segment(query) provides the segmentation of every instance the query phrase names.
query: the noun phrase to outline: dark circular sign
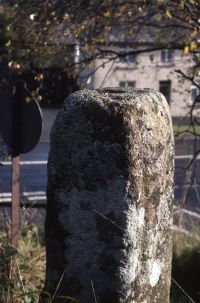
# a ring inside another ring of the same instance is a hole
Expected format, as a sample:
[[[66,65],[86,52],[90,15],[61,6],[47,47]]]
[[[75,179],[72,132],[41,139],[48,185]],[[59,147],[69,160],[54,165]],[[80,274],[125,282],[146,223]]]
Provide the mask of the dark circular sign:
[[[39,141],[42,129],[42,116],[40,108],[38,103],[35,99],[30,99],[30,95],[24,86],[24,84],[22,81],[18,81],[13,87],[8,87],[2,92],[0,102],[0,130],[4,141],[12,150],[13,156],[28,152],[34,148]]]

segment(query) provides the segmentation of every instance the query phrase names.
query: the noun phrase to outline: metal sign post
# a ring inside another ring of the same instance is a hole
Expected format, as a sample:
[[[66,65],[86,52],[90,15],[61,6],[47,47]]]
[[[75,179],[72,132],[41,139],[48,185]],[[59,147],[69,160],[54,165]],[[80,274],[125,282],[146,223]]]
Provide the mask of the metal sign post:
[[[28,96],[30,100],[30,93],[26,88],[24,82],[20,80],[16,80],[13,86],[8,87],[1,93],[0,104],[0,128],[4,142],[11,148],[12,152],[12,213],[11,236],[11,241],[13,246],[17,247],[18,241],[19,218],[20,208],[20,203],[19,199],[20,193],[20,154],[31,151],[39,141],[42,129],[42,116],[40,108],[36,100],[32,98],[29,102],[25,102]]]
[[[13,246],[17,247],[18,243],[18,238],[19,220],[19,208],[20,204],[19,200],[20,186],[19,177],[20,179],[20,160],[19,162],[20,157],[18,156],[16,156],[12,158],[12,215],[11,234],[11,241]]]

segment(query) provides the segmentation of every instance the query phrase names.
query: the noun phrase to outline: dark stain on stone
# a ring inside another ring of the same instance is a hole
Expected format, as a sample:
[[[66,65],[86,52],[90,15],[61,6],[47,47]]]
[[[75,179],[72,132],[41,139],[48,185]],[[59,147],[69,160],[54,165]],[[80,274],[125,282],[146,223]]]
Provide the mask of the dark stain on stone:
[[[91,102],[89,105],[72,109],[65,119],[70,121],[64,128],[63,124],[59,126],[60,130],[54,130],[52,136],[55,145],[50,147],[50,155],[58,155],[56,150],[63,150],[63,155],[59,155],[60,166],[55,169],[52,177],[57,187],[61,186],[69,188],[75,187],[78,189],[85,189],[90,191],[94,191],[100,187],[105,187],[108,181],[113,179],[117,176],[122,175],[127,179],[127,165],[128,163],[126,150],[126,128],[123,115],[120,111],[118,113],[114,108],[114,103],[108,111],[95,102]],[[63,140],[58,140],[62,136]],[[51,156],[49,159],[52,162]],[[55,162],[55,158],[52,160]]]
[[[117,226],[116,226],[117,224],[115,216],[113,213],[114,212],[111,212],[107,214],[104,214],[105,218],[101,216],[98,214],[96,214],[96,226],[98,233],[98,238],[102,241],[108,245],[112,245],[114,241],[115,237],[122,237],[123,233],[121,229]]]
[[[76,298],[81,291],[82,289],[82,285],[78,277],[72,276],[70,276],[66,281],[65,276],[61,282],[57,295],[57,297],[62,296],[68,296]]]
[[[108,291],[105,291],[102,295],[101,293],[99,303],[118,303],[122,302],[120,300],[120,294],[116,291],[106,290]]]
[[[72,276],[68,278],[68,282],[67,280],[65,284],[66,286],[64,287],[68,288],[72,296],[74,294],[78,294],[81,290],[82,286],[79,279],[77,278],[79,277],[74,277]]]
[[[119,87],[104,87],[106,88],[97,89],[97,91],[101,93],[116,94],[120,94],[128,92],[126,90],[126,89]]]
[[[140,129],[144,124],[144,121],[140,119],[137,119],[136,124],[136,126],[137,124]],[[147,128],[147,130],[148,130],[148,129]],[[150,130],[150,129],[149,128],[149,130]]]
[[[90,203],[87,201],[81,201],[80,204],[80,208],[87,211],[90,211],[91,209]]]
[[[126,166],[126,160],[124,154],[124,149],[126,142],[126,129],[124,126],[124,121],[123,116],[120,112],[116,113],[111,107],[110,112],[109,112],[103,109],[96,104],[92,104],[92,106],[85,108],[84,109],[84,113],[87,121],[91,121],[93,126],[92,138],[93,142],[98,141],[102,143],[100,144],[105,144],[105,142],[109,142],[109,144],[116,143],[118,143],[121,147],[122,148],[120,158],[121,162],[123,161],[120,166],[120,170]]]
[[[115,256],[111,255],[107,255],[103,253],[102,252],[100,259],[100,264],[99,269],[103,271],[105,274],[110,276],[110,278],[114,277],[116,275],[118,266],[119,265],[115,258]]]
[[[162,154],[165,148],[165,146],[160,142],[159,142],[156,147],[156,149],[159,157],[161,154]]]
[[[150,196],[151,201],[153,201],[153,204],[155,208],[157,208],[160,202],[160,197],[161,193],[160,192],[160,188],[157,187],[155,188],[154,189]]]
[[[46,214],[45,225],[45,242],[46,246],[48,245],[49,250],[46,250],[46,257],[47,275],[51,276],[49,272],[48,274],[48,269],[50,269],[50,272],[54,271],[58,273],[61,276],[63,272],[63,264],[67,265],[67,261],[64,260],[65,243],[64,238],[65,240],[65,234],[62,228],[58,219],[58,217],[56,214],[56,208],[54,204],[54,193],[53,195],[54,188],[52,187],[48,187],[47,192],[48,206]],[[46,290],[52,295],[55,292],[54,288]],[[53,274],[50,279],[54,280]]]

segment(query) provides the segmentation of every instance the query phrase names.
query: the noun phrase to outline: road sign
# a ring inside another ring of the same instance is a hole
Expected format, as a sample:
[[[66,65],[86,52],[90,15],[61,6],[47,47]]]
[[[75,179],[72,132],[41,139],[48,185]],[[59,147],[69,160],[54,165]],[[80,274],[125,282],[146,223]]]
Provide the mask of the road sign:
[[[42,129],[42,116],[40,108],[36,100],[31,98],[22,81],[18,81],[15,86],[5,89],[1,96],[0,113],[0,128],[4,142],[11,148],[13,156],[28,152],[34,148],[39,141]],[[28,100],[29,102],[25,101]]]
[[[17,81],[15,85],[4,88],[1,93],[0,106],[0,131],[4,141],[12,150],[12,215],[11,240],[13,245],[17,247],[18,241],[19,217],[19,211],[20,203],[19,199],[20,185],[20,173],[19,154],[28,152],[34,148],[38,142],[42,131],[42,117],[40,108],[36,100],[30,97],[30,95],[24,85],[24,81]]]

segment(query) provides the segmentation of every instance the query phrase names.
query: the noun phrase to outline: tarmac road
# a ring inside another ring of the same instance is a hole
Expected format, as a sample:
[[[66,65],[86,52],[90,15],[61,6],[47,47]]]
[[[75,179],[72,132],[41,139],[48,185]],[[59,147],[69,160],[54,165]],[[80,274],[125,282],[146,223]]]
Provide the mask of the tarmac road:
[[[175,205],[180,206],[188,210],[198,213],[200,213],[200,158],[198,158],[194,161],[189,169],[185,169],[190,163],[193,158],[193,140],[188,139],[183,142],[177,142],[176,147],[175,170]],[[46,193],[45,195],[47,180],[47,163],[49,144],[44,142],[38,144],[34,150],[20,157],[20,190],[22,198],[31,202],[38,203],[40,202],[45,203],[46,199]],[[11,161],[0,161],[0,204],[11,201]]]

